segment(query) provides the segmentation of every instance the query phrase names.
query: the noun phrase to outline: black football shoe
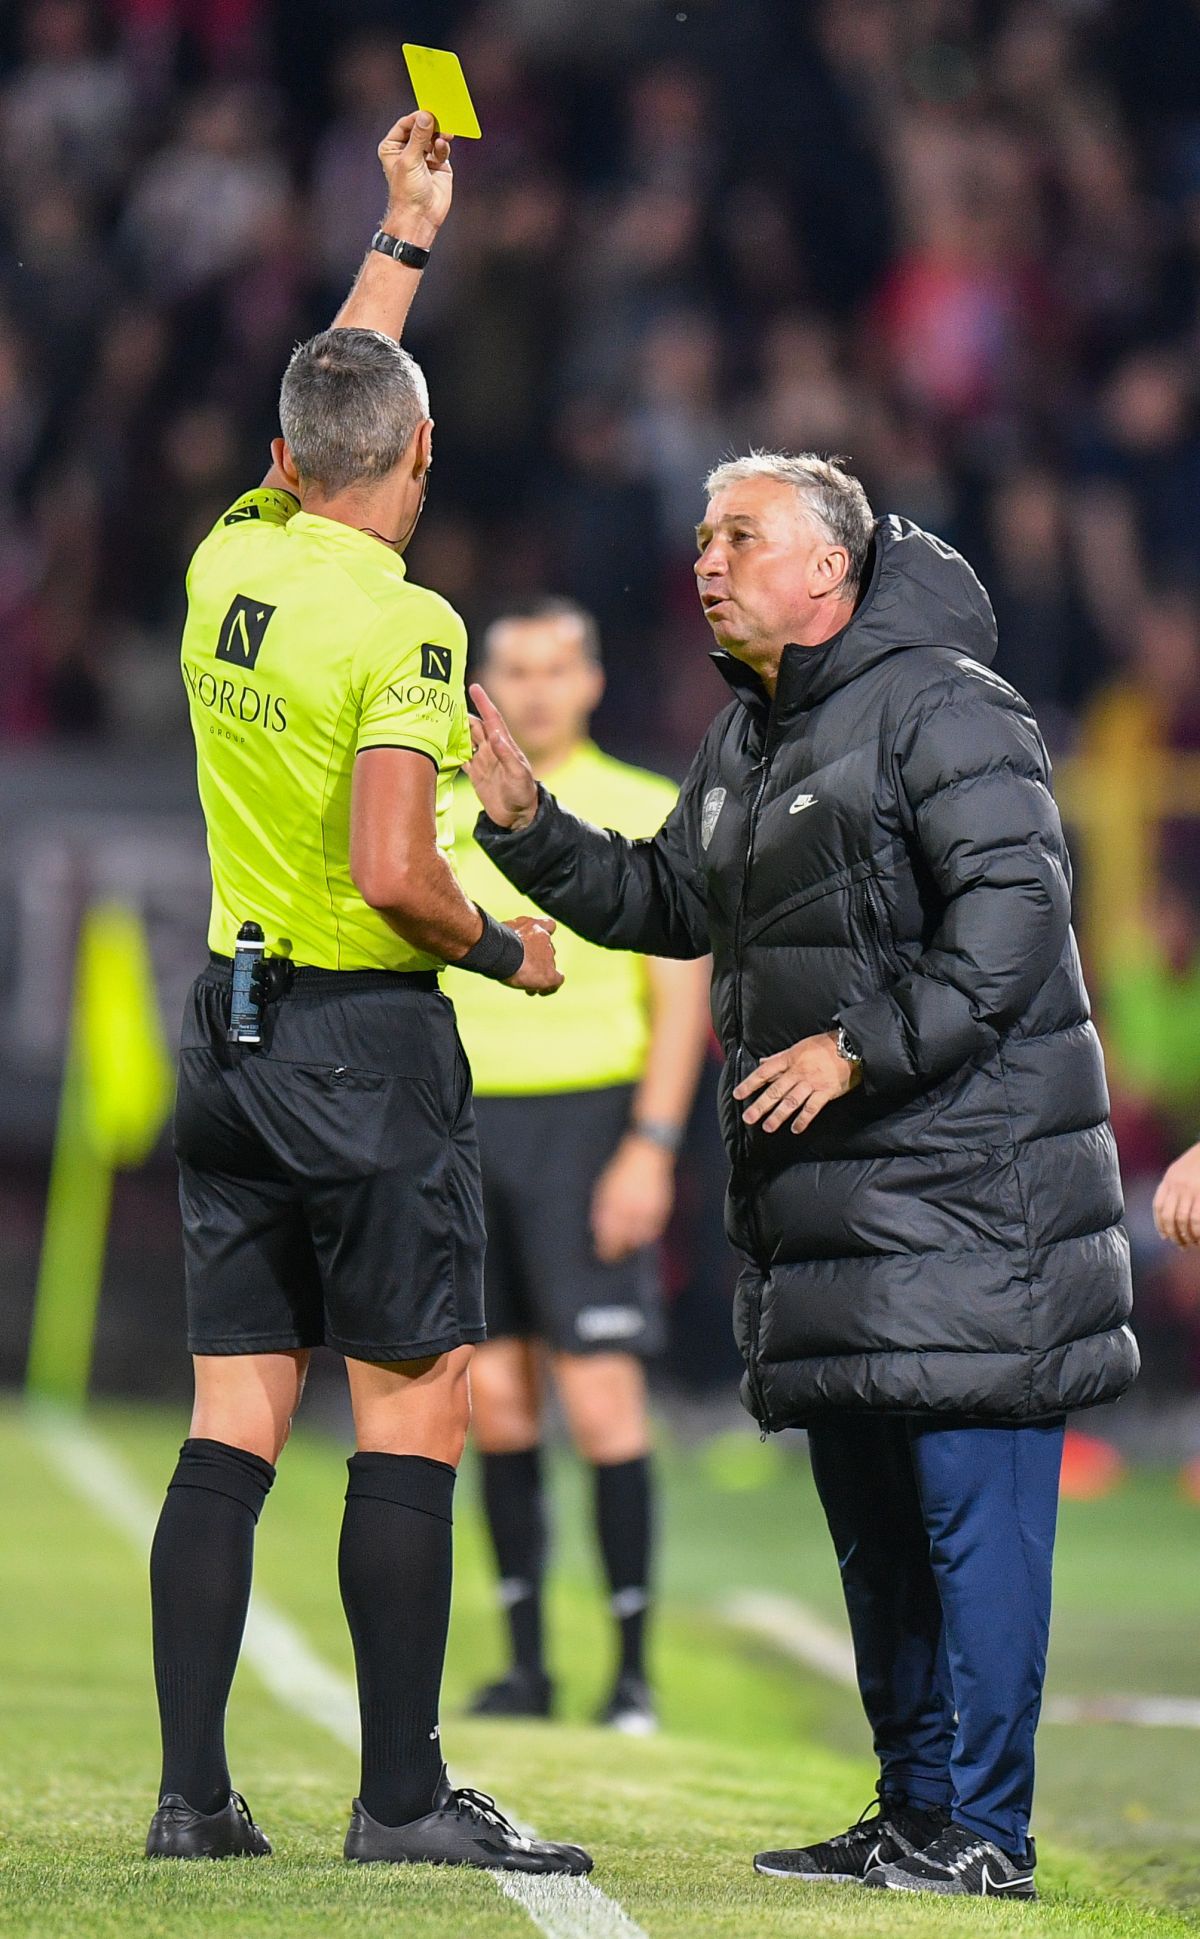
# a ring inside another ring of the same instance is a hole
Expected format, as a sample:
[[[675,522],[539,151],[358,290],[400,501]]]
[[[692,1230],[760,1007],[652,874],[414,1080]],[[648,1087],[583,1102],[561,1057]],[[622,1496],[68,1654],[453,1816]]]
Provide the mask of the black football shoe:
[[[754,1861],[754,1870],[762,1875],[816,1884],[861,1884],[872,1870],[895,1861],[905,1861],[933,1842],[949,1823],[949,1810],[944,1807],[911,1805],[901,1799],[881,1792],[852,1827],[828,1840],[808,1847],[759,1852]]]
[[[606,1727],[629,1736],[646,1737],[655,1734],[660,1726],[648,1684],[640,1677],[626,1674],[619,1677],[609,1699],[598,1714],[597,1721]]]
[[[380,1825],[366,1812],[360,1800],[355,1799],[345,1845],[345,1859],[358,1863],[425,1863],[437,1865],[462,1865],[509,1872],[584,1875],[592,1871],[592,1857],[578,1846],[524,1837],[502,1814],[492,1798],[471,1789],[452,1789],[444,1769],[429,1813],[397,1828]]]
[[[215,1859],[270,1856],[273,1849],[266,1836],[253,1820],[245,1799],[233,1790],[228,1803],[217,1813],[204,1814],[195,1810],[177,1793],[169,1793],[163,1796],[149,1828],[145,1854],[147,1858],[193,1859]]]
[[[550,1716],[553,1704],[553,1686],[548,1676],[543,1673],[515,1666],[502,1677],[479,1690],[468,1705],[468,1715],[482,1717],[519,1717],[546,1718]]]
[[[993,1896],[1006,1899],[1037,1900],[1035,1880],[1036,1846],[1030,1838],[1025,1858],[1018,1862],[994,1844],[956,1823],[950,1823],[926,1849],[898,1860],[885,1862],[870,1871],[864,1881],[868,1887],[959,1896]]]

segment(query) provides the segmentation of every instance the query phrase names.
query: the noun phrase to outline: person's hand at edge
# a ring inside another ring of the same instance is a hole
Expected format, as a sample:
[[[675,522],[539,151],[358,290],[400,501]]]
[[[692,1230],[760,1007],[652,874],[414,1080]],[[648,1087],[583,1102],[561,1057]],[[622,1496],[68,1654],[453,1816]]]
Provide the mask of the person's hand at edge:
[[[1200,1144],[1194,1144],[1168,1167],[1158,1187],[1153,1203],[1154,1222],[1159,1233],[1164,1239],[1181,1247],[1200,1246]]]

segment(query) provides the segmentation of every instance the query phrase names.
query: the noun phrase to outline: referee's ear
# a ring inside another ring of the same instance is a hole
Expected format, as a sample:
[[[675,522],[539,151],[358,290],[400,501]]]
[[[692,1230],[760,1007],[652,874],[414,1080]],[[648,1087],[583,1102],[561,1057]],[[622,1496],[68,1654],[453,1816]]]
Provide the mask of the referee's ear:
[[[432,418],[426,418],[418,426],[413,438],[413,477],[421,477],[431,469],[433,458],[432,436],[434,425]]]
[[[292,453],[285,440],[280,436],[272,440],[271,451],[274,472],[281,476],[287,489],[298,497],[300,493],[300,475]]]

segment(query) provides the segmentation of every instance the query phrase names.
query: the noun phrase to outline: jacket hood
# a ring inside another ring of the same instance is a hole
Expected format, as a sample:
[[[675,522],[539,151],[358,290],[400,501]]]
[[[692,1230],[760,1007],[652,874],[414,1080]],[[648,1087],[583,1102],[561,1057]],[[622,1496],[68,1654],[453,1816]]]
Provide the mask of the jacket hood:
[[[865,593],[847,625],[819,648],[790,645],[784,649],[773,712],[776,725],[809,708],[886,657],[913,647],[946,646],[988,666],[998,650],[996,621],[988,594],[969,563],[949,545],[899,515],[887,515],[876,522],[871,566]],[[768,696],[757,674],[724,650],[711,656],[735,692],[757,712]]]

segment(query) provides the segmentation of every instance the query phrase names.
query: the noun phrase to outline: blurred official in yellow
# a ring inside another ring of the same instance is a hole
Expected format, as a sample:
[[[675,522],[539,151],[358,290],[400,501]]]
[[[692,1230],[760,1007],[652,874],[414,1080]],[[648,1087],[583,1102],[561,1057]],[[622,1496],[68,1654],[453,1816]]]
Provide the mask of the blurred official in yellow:
[[[477,1351],[472,1370],[474,1430],[482,1455],[485,1503],[510,1633],[512,1663],[507,1675],[478,1693],[473,1709],[484,1715],[548,1715],[553,1703],[543,1646],[542,1601],[546,1525],[541,1456],[543,1382],[552,1376],[577,1452],[592,1466],[596,1525],[618,1633],[616,1673],[600,1719],[635,1735],[656,1727],[643,1650],[653,1530],[644,1362],[663,1342],[657,1245],[673,1207],[676,1159],[708,1039],[708,961],[669,961],[604,950],[559,926],[554,942],[564,984],[551,1005],[516,1004],[478,978],[451,972],[445,978],[473,1069],[488,1236],[484,1289],[489,1341]],[[548,600],[497,621],[486,634],[483,675],[534,769],[575,812],[632,837],[653,835],[675,803],[675,784],[605,755],[587,735],[604,687],[597,630],[589,614],[567,601]],[[455,805],[455,865],[471,898],[514,892],[472,839],[478,801],[464,780]]]

